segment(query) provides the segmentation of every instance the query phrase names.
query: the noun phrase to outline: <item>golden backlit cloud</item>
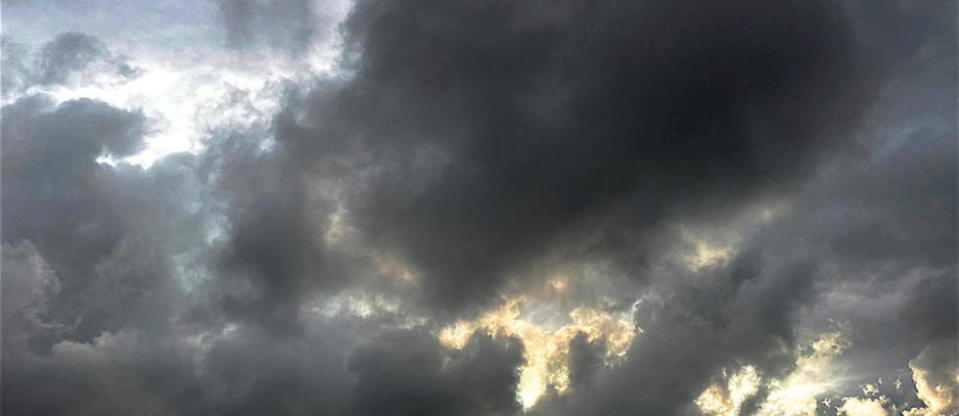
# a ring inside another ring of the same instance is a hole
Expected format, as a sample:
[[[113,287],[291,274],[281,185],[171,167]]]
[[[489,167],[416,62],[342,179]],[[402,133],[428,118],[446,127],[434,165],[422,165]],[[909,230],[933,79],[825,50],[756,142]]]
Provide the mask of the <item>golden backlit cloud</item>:
[[[838,383],[831,371],[832,360],[850,345],[839,331],[820,334],[817,340],[811,344],[812,352],[807,354],[796,351],[796,369],[782,379],[771,379],[766,381],[765,386],[769,393],[760,405],[756,415],[763,416],[816,416],[817,397],[835,387]],[[704,414],[716,416],[734,416],[739,415],[742,403],[757,393],[762,383],[762,377],[753,366],[746,366],[727,379],[726,385],[712,384],[694,401]]]
[[[678,261],[691,270],[696,271],[711,266],[720,265],[734,257],[738,252],[742,243],[752,233],[759,229],[765,224],[781,216],[790,210],[789,202],[785,200],[768,200],[751,206],[745,207],[736,218],[721,226],[684,225],[677,231],[685,247],[679,251]]]
[[[702,240],[695,240],[693,243],[695,247],[694,251],[685,257],[687,264],[690,268],[696,270],[711,265],[723,262],[729,258],[732,253],[732,248],[720,245],[712,244]]]
[[[841,416],[889,416],[891,412],[885,408],[889,406],[889,399],[885,396],[881,396],[876,398],[866,398],[848,397],[843,399],[842,405],[837,408],[837,414]]]
[[[726,383],[711,384],[694,402],[704,414],[715,416],[739,416],[742,404],[758,392],[760,386],[765,385],[768,394],[754,414],[760,416],[816,416],[818,398],[843,386],[843,377],[837,375],[832,361],[851,345],[840,331],[821,334],[811,345],[812,352],[808,354],[796,353],[796,369],[782,379],[764,380],[754,367],[747,365],[731,376],[726,376]],[[866,384],[862,386],[862,396],[843,397],[835,409],[839,416],[959,416],[959,368],[925,368],[920,365],[921,356],[909,363],[917,390],[916,394],[921,402],[920,406],[899,411],[896,405],[886,396],[881,394],[877,384]],[[895,385],[897,390],[902,386],[898,379]]]
[[[957,395],[957,386],[959,386],[959,369],[937,369],[921,368],[915,359],[909,364],[917,391],[917,396],[926,406],[922,408],[915,408],[904,411],[902,416],[952,416],[959,415],[959,395]],[[937,377],[933,376],[933,370],[939,370],[947,373],[951,373],[951,377]]]
[[[605,339],[605,357],[608,364],[625,355],[637,331],[630,313],[613,313],[597,307],[578,307],[570,311],[564,322],[535,322],[524,315],[523,308],[528,299],[521,296],[506,299],[502,305],[485,313],[473,320],[462,320],[440,330],[437,337],[445,347],[457,349],[463,348],[475,331],[481,330],[493,336],[517,337],[523,343],[525,364],[520,368],[520,377],[517,389],[517,398],[525,408],[530,408],[551,387],[561,394],[569,388],[569,343],[580,333],[584,333],[589,341]],[[555,290],[563,290],[565,285],[554,280],[549,283]]]
[[[738,416],[743,403],[758,392],[761,380],[754,366],[746,366],[729,378],[726,386],[714,384],[710,386],[694,401],[705,414],[717,416]]]
[[[711,266],[719,265],[733,257],[737,252],[742,236],[737,232],[718,230],[699,230],[683,229],[680,233],[685,246],[679,255],[679,261],[689,269],[695,271]]]
[[[757,412],[758,416],[777,416],[781,415],[802,416],[816,416],[817,397],[840,385],[836,376],[831,370],[833,360],[851,345],[840,331],[820,334],[819,338],[811,344],[812,351],[809,355],[797,354],[796,369],[782,380],[775,379],[768,382],[769,394]]]

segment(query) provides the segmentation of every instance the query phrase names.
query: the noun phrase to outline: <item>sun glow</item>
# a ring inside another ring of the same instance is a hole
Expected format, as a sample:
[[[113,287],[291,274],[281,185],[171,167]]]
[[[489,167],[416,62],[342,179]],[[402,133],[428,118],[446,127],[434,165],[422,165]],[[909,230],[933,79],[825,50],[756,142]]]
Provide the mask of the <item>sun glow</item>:
[[[929,368],[921,368],[915,360],[908,365],[913,373],[913,379],[916,386],[917,397],[924,403],[926,407],[919,407],[902,412],[904,416],[940,416],[953,415],[959,413],[959,393],[956,386],[959,386],[959,370],[955,369],[950,380],[936,380]]]
[[[836,386],[837,380],[831,371],[832,361],[850,345],[840,332],[821,333],[817,340],[810,345],[812,352],[805,355],[797,351],[796,368],[784,378],[767,380],[765,384],[768,394],[756,414],[762,416],[815,416],[818,396]],[[762,378],[753,366],[745,366],[728,379],[725,386],[717,384],[710,385],[694,402],[705,414],[717,416],[736,416],[740,414],[741,405],[748,399],[757,394],[762,383]]]
[[[743,403],[758,392],[761,380],[755,366],[746,366],[730,377],[726,386],[714,384],[708,387],[695,402],[704,413],[717,416],[737,416]]]
[[[578,307],[569,312],[567,320],[561,324],[533,322],[525,316],[523,307],[527,300],[523,297],[508,298],[500,307],[489,311],[474,320],[461,320],[439,331],[438,338],[445,347],[457,349],[463,348],[475,331],[482,330],[493,336],[517,337],[523,343],[525,364],[520,369],[520,378],[517,390],[517,399],[525,409],[531,408],[550,387],[562,394],[569,388],[569,344],[579,333],[583,333],[590,342],[605,339],[605,359],[611,364],[625,355],[638,329],[633,323],[631,313],[614,313],[593,307]]]

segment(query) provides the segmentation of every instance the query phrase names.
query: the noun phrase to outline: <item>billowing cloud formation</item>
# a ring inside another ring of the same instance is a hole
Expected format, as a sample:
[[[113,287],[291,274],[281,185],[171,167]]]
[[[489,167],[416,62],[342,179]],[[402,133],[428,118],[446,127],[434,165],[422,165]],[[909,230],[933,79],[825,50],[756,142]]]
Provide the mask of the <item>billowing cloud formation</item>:
[[[163,6],[97,3],[75,10],[92,15],[66,18],[54,4],[10,3],[4,9],[2,144],[2,410],[4,414],[553,415],[616,414],[715,415],[957,415],[957,201],[955,4],[855,1],[466,1],[241,1]]]

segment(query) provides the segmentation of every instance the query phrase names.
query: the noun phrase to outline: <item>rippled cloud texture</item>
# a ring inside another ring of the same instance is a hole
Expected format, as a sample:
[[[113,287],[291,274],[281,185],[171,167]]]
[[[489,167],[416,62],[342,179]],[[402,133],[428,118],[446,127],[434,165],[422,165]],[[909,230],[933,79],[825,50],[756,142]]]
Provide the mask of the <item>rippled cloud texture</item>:
[[[2,413],[6,415],[739,415],[959,416],[957,321],[956,3],[952,2],[824,0],[778,1],[382,0],[8,1],[2,10]]]

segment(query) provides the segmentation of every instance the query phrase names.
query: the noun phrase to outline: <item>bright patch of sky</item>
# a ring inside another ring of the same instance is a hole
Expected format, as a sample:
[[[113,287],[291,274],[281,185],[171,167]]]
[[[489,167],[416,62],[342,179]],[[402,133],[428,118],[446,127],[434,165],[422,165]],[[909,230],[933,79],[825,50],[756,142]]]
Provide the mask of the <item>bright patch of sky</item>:
[[[233,130],[267,130],[272,117],[282,104],[285,89],[321,78],[339,76],[336,63],[340,50],[338,26],[350,9],[350,2],[325,2],[314,7],[317,25],[309,46],[297,55],[267,47],[239,48],[227,46],[226,32],[216,2],[173,1],[151,2],[143,1],[109,2],[83,1],[12,1],[4,4],[2,33],[5,39],[21,44],[35,53],[61,32],[79,32],[94,36],[105,45],[111,55],[123,59],[139,72],[134,78],[102,71],[94,65],[74,73],[63,85],[35,85],[22,92],[4,92],[4,105],[26,94],[46,93],[60,102],[83,97],[100,100],[119,108],[142,111],[150,121],[145,149],[122,161],[148,167],[161,157],[176,152],[196,152],[202,149],[202,139],[218,129],[228,127]],[[113,164],[120,162],[106,155],[99,162]]]

